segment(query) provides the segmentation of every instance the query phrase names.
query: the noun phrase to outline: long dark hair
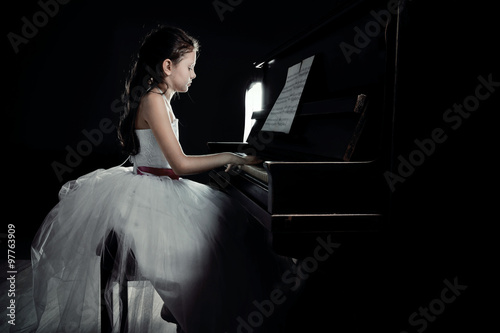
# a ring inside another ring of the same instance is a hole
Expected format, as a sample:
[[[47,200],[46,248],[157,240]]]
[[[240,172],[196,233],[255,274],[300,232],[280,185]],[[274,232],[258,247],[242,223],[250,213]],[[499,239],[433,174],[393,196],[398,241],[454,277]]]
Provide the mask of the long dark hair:
[[[197,40],[190,36],[184,31],[178,28],[166,26],[160,26],[147,34],[143,41],[129,74],[122,97],[124,105],[124,108],[120,118],[118,129],[118,136],[124,152],[130,155],[135,155],[139,153],[140,147],[138,138],[135,132],[135,127],[137,112],[141,98],[165,79],[165,75],[162,66],[164,60],[169,59],[175,64],[181,61],[185,54],[193,51],[198,52],[199,48],[199,44]]]

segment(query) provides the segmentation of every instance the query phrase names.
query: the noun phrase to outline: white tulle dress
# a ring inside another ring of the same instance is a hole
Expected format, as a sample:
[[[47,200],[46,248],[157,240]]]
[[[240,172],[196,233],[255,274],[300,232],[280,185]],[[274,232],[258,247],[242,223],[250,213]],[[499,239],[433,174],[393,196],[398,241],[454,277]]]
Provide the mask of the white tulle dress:
[[[160,297],[185,332],[232,332],[249,330],[240,325],[262,300],[269,299],[269,293],[280,285],[281,274],[288,268],[289,262],[275,255],[268,247],[264,233],[246,218],[244,211],[224,193],[187,179],[173,179],[167,176],[157,176],[146,173],[138,174],[138,167],[169,168],[169,164],[162,153],[151,130],[137,130],[141,153],[132,157],[133,167],[118,166],[106,170],[100,169],[65,184],[59,192],[60,201],[47,216],[32,245],[33,288],[32,297],[36,314],[27,315],[28,308],[18,310],[18,325],[11,330],[45,332],[100,332],[101,306],[111,307],[118,297],[112,295],[116,281],[126,275],[129,280],[140,280],[129,293],[128,332],[156,332],[153,322],[160,317],[160,307],[153,307],[155,297]],[[120,237],[112,279],[105,288],[106,304],[100,304],[100,257],[98,251],[111,230]],[[125,264],[131,252],[136,257],[136,267],[131,273]],[[178,123],[176,119],[171,125],[178,136]],[[120,320],[114,318],[114,331],[118,331]],[[264,324],[251,327],[255,333]]]

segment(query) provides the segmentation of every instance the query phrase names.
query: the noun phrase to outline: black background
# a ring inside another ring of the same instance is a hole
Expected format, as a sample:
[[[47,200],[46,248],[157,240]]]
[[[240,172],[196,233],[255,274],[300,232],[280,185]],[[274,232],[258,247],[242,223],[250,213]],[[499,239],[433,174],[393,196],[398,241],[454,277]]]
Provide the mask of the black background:
[[[409,1],[409,25],[402,30],[400,76],[402,105],[395,117],[395,168],[398,155],[406,157],[417,148],[413,140],[429,138],[433,128],[443,128],[449,137],[393,193],[391,217],[386,229],[375,235],[350,235],[337,255],[309,279],[313,282],[293,312],[293,322],[288,331],[335,332],[373,331],[378,332],[416,332],[418,327],[409,326],[408,317],[440,296],[444,280],[456,279],[468,288],[426,328],[425,332],[451,332],[461,328],[478,331],[493,322],[496,314],[498,274],[493,270],[498,264],[496,235],[497,167],[498,89],[455,131],[442,120],[444,112],[474,93],[480,75],[500,82],[498,41],[499,25],[494,3],[439,1]],[[206,141],[240,141],[243,130],[244,95],[252,63],[329,14],[341,1],[283,1],[245,0],[219,18],[211,1],[74,1],[59,7],[58,11],[16,54],[6,36],[10,31],[20,35],[24,16],[30,21],[40,7],[36,1],[21,1],[3,6],[3,87],[2,92],[3,138],[2,171],[5,183],[3,212],[7,223],[14,223],[18,229],[18,258],[29,258],[29,243],[47,213],[57,202],[57,192],[63,183],[95,169],[118,165],[127,158],[120,153],[114,132],[104,135],[102,143],[92,147],[92,152],[59,181],[52,167],[54,160],[65,164],[66,146],[75,147],[85,138],[81,131],[96,129],[103,118],[118,121],[111,104],[120,96],[131,60],[143,35],[158,23],[179,25],[201,41],[202,49],[196,68],[197,76],[188,94],[173,102],[174,109],[181,122],[181,142],[187,154],[206,154]],[[200,175],[194,179],[204,182],[208,176]]]

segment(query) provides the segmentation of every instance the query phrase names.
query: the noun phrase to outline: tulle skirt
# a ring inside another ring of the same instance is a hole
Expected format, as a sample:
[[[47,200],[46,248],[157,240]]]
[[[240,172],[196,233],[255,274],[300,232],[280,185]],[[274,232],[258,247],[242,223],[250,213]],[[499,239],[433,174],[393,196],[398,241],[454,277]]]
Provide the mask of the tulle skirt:
[[[140,175],[133,173],[132,168],[119,166],[105,170],[100,169],[65,184],[59,192],[60,201],[48,215],[39,230],[32,245],[33,289],[32,293],[35,312],[31,317],[19,313],[17,329],[23,331],[23,321],[32,323],[29,329],[24,325],[25,331],[50,332],[99,332],[102,320],[101,308],[114,309],[120,308],[114,289],[124,280],[137,281],[128,296],[129,308],[127,316],[129,332],[156,332],[152,324],[160,315],[160,307],[153,308],[154,297],[159,297],[185,332],[245,332],[241,325],[242,321],[260,300],[269,298],[269,293],[279,285],[281,274],[291,265],[288,261],[273,254],[267,245],[265,232],[247,221],[244,211],[225,194],[209,187],[186,179],[173,180],[167,177]],[[108,253],[106,265],[112,274],[106,285],[101,288],[101,256]],[[110,319],[116,332],[121,322],[120,313]],[[252,329],[256,333],[261,325]],[[106,301],[100,302],[102,294]]]

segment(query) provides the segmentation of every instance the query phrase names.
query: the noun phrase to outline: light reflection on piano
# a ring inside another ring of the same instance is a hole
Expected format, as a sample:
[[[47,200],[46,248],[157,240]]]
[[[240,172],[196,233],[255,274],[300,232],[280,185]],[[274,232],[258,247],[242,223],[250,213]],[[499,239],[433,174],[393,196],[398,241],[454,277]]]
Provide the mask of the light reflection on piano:
[[[249,136],[251,129],[255,123],[255,121],[252,117],[253,112],[257,111],[262,109],[263,98],[262,93],[263,95],[263,87],[261,82],[257,81],[251,83],[246,92],[245,99],[245,127],[244,131],[243,140],[247,140]]]

